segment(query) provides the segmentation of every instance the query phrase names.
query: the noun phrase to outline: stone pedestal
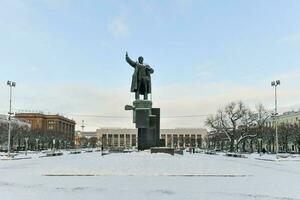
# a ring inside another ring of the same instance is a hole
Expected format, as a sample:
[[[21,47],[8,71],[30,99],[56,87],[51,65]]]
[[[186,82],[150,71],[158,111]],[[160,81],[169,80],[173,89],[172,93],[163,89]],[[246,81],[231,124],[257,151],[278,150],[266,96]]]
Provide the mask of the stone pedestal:
[[[133,123],[137,124],[136,125],[136,128],[138,128],[138,150],[142,150],[149,149],[152,147],[158,147],[161,143],[159,138],[160,134],[160,109],[158,108],[152,108],[152,102],[148,100],[135,100],[132,106],[129,105],[125,106],[125,110],[133,110]]]
[[[152,102],[148,100],[135,100],[133,103],[133,123],[136,123],[136,115],[138,110],[138,113],[148,112],[150,116],[151,112],[152,104]]]
[[[174,148],[164,147],[152,147],[151,149],[151,153],[164,153],[172,155],[174,155],[175,151],[175,150]]]

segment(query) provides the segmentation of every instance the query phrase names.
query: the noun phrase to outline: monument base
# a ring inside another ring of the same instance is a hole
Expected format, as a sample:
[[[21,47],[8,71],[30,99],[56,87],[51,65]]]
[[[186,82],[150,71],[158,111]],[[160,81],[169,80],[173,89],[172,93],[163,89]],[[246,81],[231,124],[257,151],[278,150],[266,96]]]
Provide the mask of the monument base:
[[[174,148],[164,147],[152,147],[150,151],[152,152],[150,153],[164,153],[172,155],[174,155],[175,151],[175,150]]]
[[[157,147],[161,146],[160,144],[162,143],[159,138],[160,136],[160,109],[158,108],[152,108],[152,101],[146,100],[134,100],[132,107],[131,105],[127,105],[125,106],[125,110],[132,110],[133,112],[133,123],[135,123],[136,127],[138,130],[138,150],[142,150],[149,149],[152,147]]]

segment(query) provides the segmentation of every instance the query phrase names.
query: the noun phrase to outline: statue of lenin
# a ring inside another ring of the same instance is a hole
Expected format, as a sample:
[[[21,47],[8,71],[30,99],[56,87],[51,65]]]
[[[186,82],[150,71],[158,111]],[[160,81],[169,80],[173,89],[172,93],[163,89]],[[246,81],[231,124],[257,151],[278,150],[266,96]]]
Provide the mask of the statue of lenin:
[[[126,62],[134,68],[134,72],[132,76],[131,91],[131,92],[135,92],[135,99],[138,100],[139,100],[139,98],[140,94],[144,96],[144,100],[148,100],[148,94],[151,94],[151,77],[150,75],[155,71],[148,65],[143,63],[144,58],[140,56],[136,62],[132,61],[129,57],[127,51],[126,54]]]

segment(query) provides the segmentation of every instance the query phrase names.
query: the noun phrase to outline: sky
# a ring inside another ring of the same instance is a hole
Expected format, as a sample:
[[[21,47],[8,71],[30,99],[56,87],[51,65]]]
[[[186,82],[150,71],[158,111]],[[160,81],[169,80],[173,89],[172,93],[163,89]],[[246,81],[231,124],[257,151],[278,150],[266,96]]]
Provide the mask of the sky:
[[[140,56],[155,70],[152,76],[153,106],[161,108],[161,128],[192,127],[203,127],[206,116],[232,101],[242,100],[251,108],[262,102],[269,110],[274,108],[274,90],[271,86],[270,81],[281,79],[281,84],[278,88],[278,98],[279,112],[300,109],[299,87],[300,83],[300,0],[254,0],[250,1],[238,0],[216,1],[194,0],[130,0],[126,1],[120,0],[101,1],[95,0],[0,0],[0,113],[7,113],[9,105],[9,90],[6,80],[16,81],[17,85],[13,90],[13,110],[42,111],[46,113],[56,113],[75,119],[80,130],[81,120],[85,121],[86,130],[92,131],[100,127],[134,127],[132,120],[132,113],[124,110],[124,105],[133,103],[134,94],[129,92],[133,70],[125,61],[125,51],[134,61]]]

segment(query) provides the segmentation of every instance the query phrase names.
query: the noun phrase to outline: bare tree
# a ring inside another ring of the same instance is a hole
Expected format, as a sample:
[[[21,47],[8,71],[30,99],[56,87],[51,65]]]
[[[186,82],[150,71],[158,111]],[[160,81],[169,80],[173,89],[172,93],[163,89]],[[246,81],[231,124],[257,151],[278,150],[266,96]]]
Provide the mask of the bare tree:
[[[256,107],[256,126],[257,136],[262,139],[264,138],[263,135],[268,133],[270,128],[267,126],[267,122],[270,118],[271,116],[271,112],[266,109],[263,105],[264,104],[258,104]],[[261,140],[259,146],[261,147],[259,148],[260,150],[262,149],[262,145],[263,141]]]
[[[241,142],[243,142],[243,148],[245,147],[244,142],[247,139],[251,139],[256,138],[260,133],[260,137],[263,134],[267,120],[269,119],[270,115],[269,111],[266,110],[262,104],[257,104],[255,111],[252,111],[248,108],[247,108],[243,102],[239,101],[240,102],[232,102],[227,105],[223,108],[218,110],[216,115],[212,115],[207,118],[205,122],[206,126],[207,126],[213,130],[214,134],[224,134],[226,135],[230,145],[230,151],[238,150],[238,147]]]
[[[256,118],[256,114],[254,113],[249,109],[247,109],[239,122],[238,133],[239,133],[238,136],[236,144],[238,146],[240,142],[244,141],[244,140],[249,138],[253,138],[257,136],[257,133],[253,132],[253,127],[254,129]]]
[[[230,143],[230,152],[234,152],[234,146],[238,131],[237,131],[240,120],[244,117],[247,112],[247,108],[245,106],[243,102],[239,101],[240,102],[232,102],[225,106],[225,108],[221,109],[218,110],[216,115],[214,116],[212,115],[207,118],[205,122],[206,125],[217,132],[221,133],[225,133]]]
[[[263,133],[266,129],[266,123],[269,118],[270,118],[271,114],[268,110],[266,110],[262,104],[258,104],[255,111],[254,112],[249,109],[247,109],[244,116],[240,119],[241,124],[238,129],[240,134],[238,139],[237,140],[237,145],[246,139],[251,139],[259,137],[262,138]],[[262,141],[260,145],[261,147]]]
[[[256,123],[258,128],[262,130],[263,130],[265,126],[266,128],[266,123],[271,116],[271,112],[266,109],[263,105],[264,104],[258,104],[256,107]]]

